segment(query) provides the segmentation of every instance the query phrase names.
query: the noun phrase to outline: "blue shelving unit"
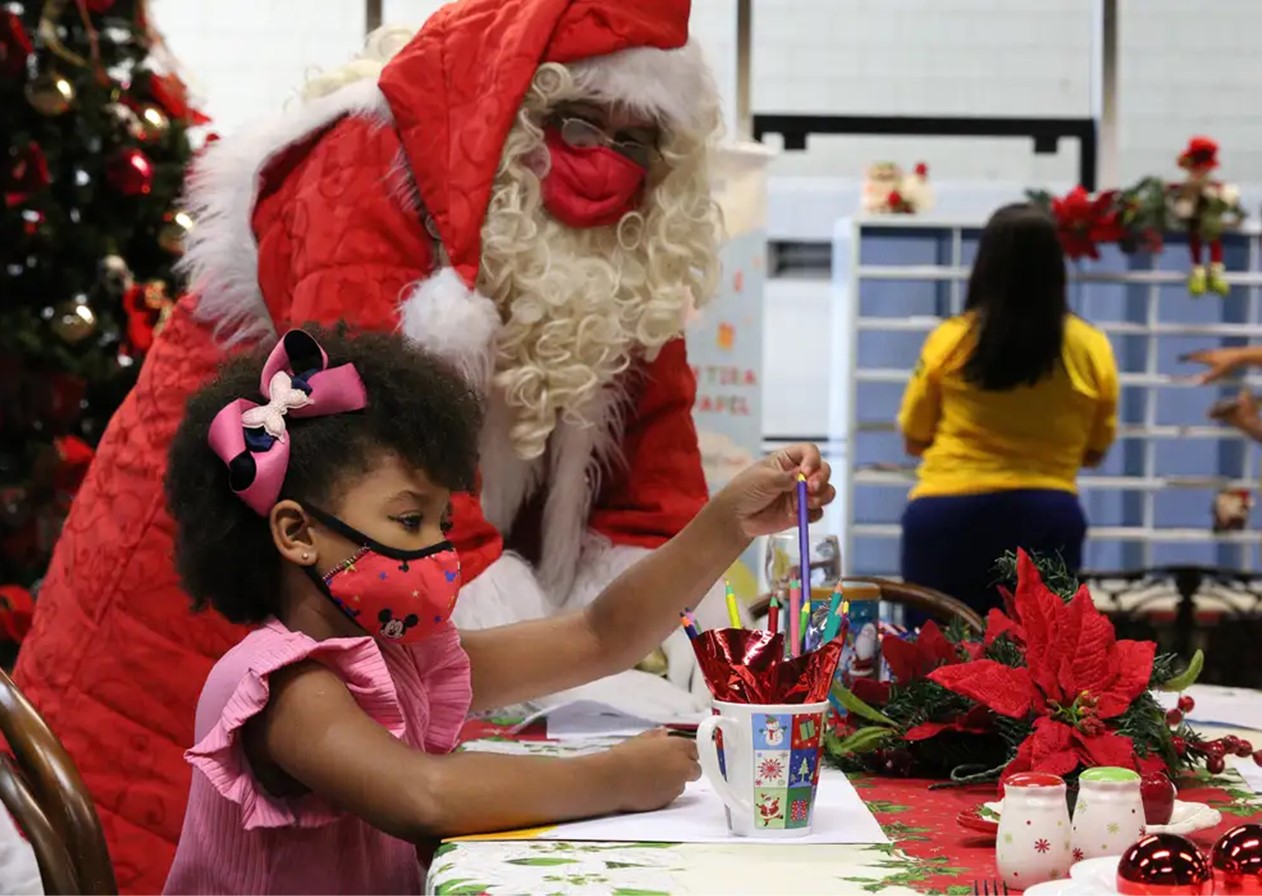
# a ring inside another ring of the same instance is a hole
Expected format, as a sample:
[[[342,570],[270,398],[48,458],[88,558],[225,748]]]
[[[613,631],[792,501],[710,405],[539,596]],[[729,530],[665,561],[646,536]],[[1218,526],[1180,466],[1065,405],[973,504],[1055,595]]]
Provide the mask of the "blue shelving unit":
[[[1257,488],[1256,448],[1234,431],[1206,420],[1206,412],[1215,400],[1236,393],[1240,382],[1217,387],[1194,386],[1183,379],[1197,370],[1178,362],[1178,356],[1198,348],[1262,341],[1262,274],[1257,225],[1227,236],[1224,243],[1231,295],[1193,298],[1186,290],[1187,248],[1181,237],[1171,237],[1163,253],[1127,255],[1108,247],[1099,261],[1071,264],[1071,306],[1109,335],[1118,361],[1122,386],[1118,440],[1102,467],[1080,476],[1080,491],[1091,523],[1084,563],[1096,570],[1188,563],[1258,569],[1257,509],[1247,531],[1218,535],[1211,532],[1211,502],[1223,486]],[[844,487],[834,519],[844,538],[847,568],[856,574],[891,575],[898,571],[899,522],[912,476],[894,421],[905,384],[927,333],[941,318],[960,311],[982,221],[881,218],[840,220],[834,235],[834,345],[830,437],[843,447],[838,465]],[[1251,377],[1244,382],[1262,389],[1262,378]]]

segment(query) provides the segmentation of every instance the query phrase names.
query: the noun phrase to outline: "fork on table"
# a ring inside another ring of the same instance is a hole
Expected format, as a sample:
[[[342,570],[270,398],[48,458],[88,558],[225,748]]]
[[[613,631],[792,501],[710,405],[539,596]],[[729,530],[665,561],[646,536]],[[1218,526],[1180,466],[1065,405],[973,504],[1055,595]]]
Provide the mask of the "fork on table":
[[[984,880],[984,881],[974,881],[973,892],[974,896],[1008,896],[1009,892],[1007,884],[997,880],[995,881]]]

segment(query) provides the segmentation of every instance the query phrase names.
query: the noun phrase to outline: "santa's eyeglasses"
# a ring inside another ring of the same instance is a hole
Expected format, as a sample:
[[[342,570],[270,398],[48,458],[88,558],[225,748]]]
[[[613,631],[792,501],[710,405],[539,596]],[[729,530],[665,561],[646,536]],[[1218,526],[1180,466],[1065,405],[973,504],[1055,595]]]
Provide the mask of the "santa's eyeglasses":
[[[648,168],[657,156],[657,148],[640,140],[630,139],[624,135],[612,136],[596,125],[582,118],[561,116],[551,117],[549,124],[557,129],[566,144],[576,148],[587,148],[606,147],[612,149],[642,167]]]

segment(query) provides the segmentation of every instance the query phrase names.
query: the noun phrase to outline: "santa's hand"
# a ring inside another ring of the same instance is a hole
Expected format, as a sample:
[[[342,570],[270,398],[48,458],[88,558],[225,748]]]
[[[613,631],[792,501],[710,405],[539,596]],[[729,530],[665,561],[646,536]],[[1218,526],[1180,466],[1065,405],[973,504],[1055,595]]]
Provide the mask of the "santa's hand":
[[[798,475],[806,478],[809,520],[816,521],[822,517],[823,508],[835,498],[835,488],[830,484],[831,468],[821,457],[817,447],[809,443],[800,443],[783,448],[737,475],[715,498],[733,518],[743,535],[750,538],[779,532],[798,524]]]

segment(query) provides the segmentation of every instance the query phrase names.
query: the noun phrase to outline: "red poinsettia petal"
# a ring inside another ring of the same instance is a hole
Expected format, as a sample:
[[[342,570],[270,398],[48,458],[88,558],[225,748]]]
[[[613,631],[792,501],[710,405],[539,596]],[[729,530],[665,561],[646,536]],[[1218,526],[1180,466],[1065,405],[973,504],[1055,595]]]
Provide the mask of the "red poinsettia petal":
[[[1012,619],[999,610],[992,608],[987,615],[986,628],[983,644],[988,647],[1001,636],[1006,635],[1012,640],[1018,643],[1024,643],[1025,639],[1024,629]]]
[[[1061,703],[1070,702],[1059,685],[1055,643],[1066,609],[1062,600],[1043,584],[1040,574],[1032,559],[1023,551],[1018,551],[1018,583],[1014,598],[1026,635],[1026,659],[1031,679],[1047,698]]]
[[[1133,742],[1127,737],[1111,732],[1090,736],[1075,731],[1074,736],[1078,743],[1078,751],[1084,764],[1090,767],[1099,766],[1107,766],[1127,768],[1136,768],[1138,764]]]
[[[882,639],[881,653],[894,679],[899,682],[906,683],[922,678],[927,671],[923,669],[918,648],[914,642],[904,640],[895,635],[887,635]]]
[[[1021,759],[1023,764],[1018,770],[1041,771],[1059,775],[1067,774],[1077,767],[1079,760],[1074,741],[1072,728],[1044,716],[1036,721],[1033,731],[1019,747],[1016,759]],[[1003,773],[1005,778],[1014,774],[1012,762]]]
[[[1002,599],[1004,608],[1003,613],[1012,621],[1016,624],[1020,625],[1020,618],[1015,603],[1015,597],[1011,589],[1005,586],[998,586],[997,589]]]
[[[950,730],[954,728],[954,723],[926,722],[908,729],[903,736],[906,741],[918,741],[928,739],[940,733],[945,730]]]
[[[1042,704],[1033,686],[1027,669],[1009,667],[990,660],[976,660],[972,662],[939,667],[929,674],[928,678],[948,689],[971,699],[1002,715],[1020,719]]]
[[[1115,676],[1103,693],[1097,695],[1097,711],[1100,717],[1106,719],[1121,715],[1147,689],[1151,676],[1156,644],[1150,641],[1141,642],[1129,640],[1117,641],[1113,651],[1116,662]]]
[[[1061,618],[1062,622],[1054,634],[1053,647],[1049,660],[1056,673],[1057,683],[1070,702],[1081,693],[1088,691],[1098,698],[1105,691],[1116,674],[1116,658],[1113,654],[1115,639],[1112,623],[1097,610],[1086,589],[1082,587],[1076,595]]]
[[[948,641],[936,622],[930,619],[920,631],[920,635],[916,640],[916,645],[920,650],[921,659],[929,664],[929,668],[924,670],[924,674],[928,675],[935,667],[945,663],[957,663],[959,655],[955,649],[955,645]]]
[[[870,706],[884,706],[889,700],[891,686],[889,682],[883,682],[868,678],[856,678],[851,684],[850,691],[859,699]]]
[[[966,713],[947,722],[927,722],[913,727],[904,734],[904,739],[911,741],[925,740],[945,731],[957,731],[965,733],[980,734],[988,733],[991,729],[989,712],[985,707],[975,706]]]

